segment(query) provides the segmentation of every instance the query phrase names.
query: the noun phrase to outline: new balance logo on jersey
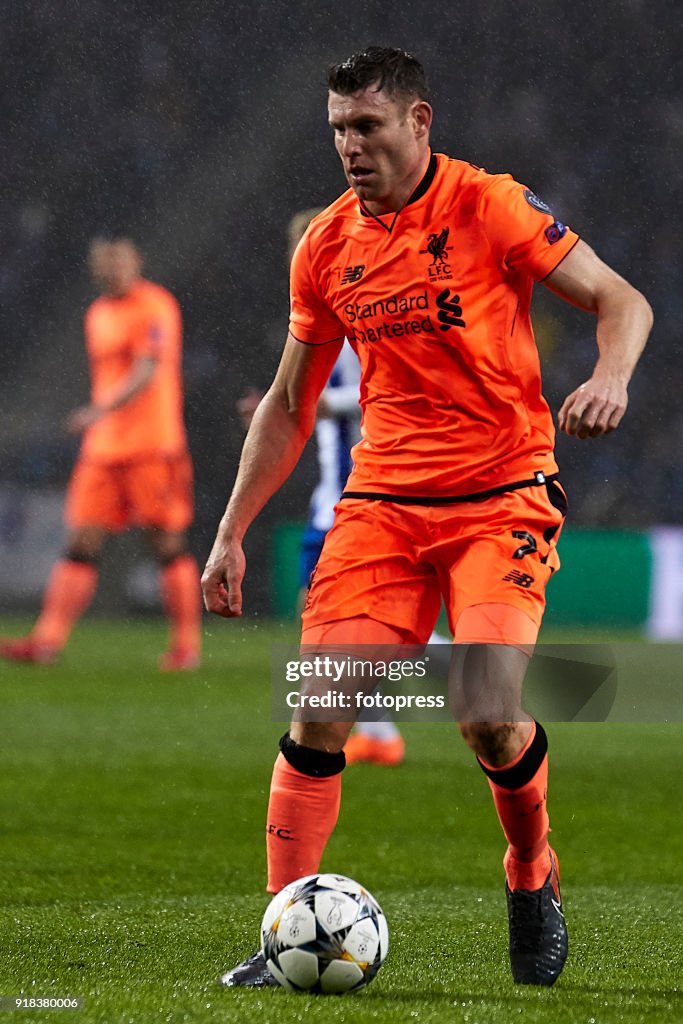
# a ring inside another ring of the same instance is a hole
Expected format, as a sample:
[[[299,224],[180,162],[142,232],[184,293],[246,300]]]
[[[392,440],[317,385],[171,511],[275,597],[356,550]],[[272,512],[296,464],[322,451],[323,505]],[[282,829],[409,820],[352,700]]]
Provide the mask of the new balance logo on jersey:
[[[526,589],[528,589],[534,581],[534,577],[516,570],[512,570],[503,577],[503,581],[508,581]]]
[[[466,327],[466,323],[462,317],[463,310],[459,303],[461,297],[455,293],[451,298],[451,289],[445,289],[436,297],[436,304],[439,310],[438,315],[438,319],[440,323],[440,330],[445,331],[449,330],[453,326],[462,327]]]
[[[355,283],[361,279],[366,268],[366,266],[362,264],[358,265],[346,267],[342,275],[341,284]]]

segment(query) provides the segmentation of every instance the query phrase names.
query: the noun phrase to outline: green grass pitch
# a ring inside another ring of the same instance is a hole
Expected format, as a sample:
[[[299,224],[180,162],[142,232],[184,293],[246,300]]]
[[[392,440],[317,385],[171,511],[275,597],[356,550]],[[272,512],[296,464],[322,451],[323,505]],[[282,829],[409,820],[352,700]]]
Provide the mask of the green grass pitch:
[[[353,765],[345,774],[341,819],[323,866],[359,878],[378,897],[389,919],[392,945],[386,965],[366,992],[341,998],[226,991],[215,985],[218,974],[255,949],[263,907],[264,814],[275,743],[284,728],[270,719],[269,649],[272,641],[290,639],[284,627],[207,620],[206,666],[196,673],[172,677],[155,672],[155,658],[165,643],[162,623],[110,624],[89,620],[79,627],[62,665],[53,669],[0,664],[0,995],[83,996],[84,1009],[59,1012],[58,1021],[146,1024],[153,1022],[334,1022],[506,1024],[595,1024],[681,1022],[681,749],[683,725],[550,725],[552,838],[561,858],[570,941],[570,961],[553,990],[515,988],[509,976],[501,860],[504,848],[485,780],[450,724],[406,725],[407,762],[396,770]],[[42,1021],[55,1019],[55,1012],[0,1013],[0,1020]]]

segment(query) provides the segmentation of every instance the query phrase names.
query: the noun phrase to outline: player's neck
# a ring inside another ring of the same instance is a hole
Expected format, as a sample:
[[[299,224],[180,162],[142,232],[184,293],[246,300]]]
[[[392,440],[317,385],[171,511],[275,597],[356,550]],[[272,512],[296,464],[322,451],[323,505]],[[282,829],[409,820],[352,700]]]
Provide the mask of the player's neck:
[[[381,199],[362,202],[365,209],[374,217],[400,212],[407,204],[419,186],[428,170],[432,154],[430,149],[428,149],[416,171],[402,182],[391,195]]]
[[[142,278],[136,277],[135,279],[118,284],[112,285],[104,290],[103,294],[112,299],[120,299],[124,298],[134,290]]]

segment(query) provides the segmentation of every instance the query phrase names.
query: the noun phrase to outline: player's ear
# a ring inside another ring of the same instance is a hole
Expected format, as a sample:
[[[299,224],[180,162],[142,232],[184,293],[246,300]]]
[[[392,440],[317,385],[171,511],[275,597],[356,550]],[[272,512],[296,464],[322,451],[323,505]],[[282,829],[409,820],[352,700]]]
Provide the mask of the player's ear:
[[[412,105],[411,110],[411,114],[415,128],[415,134],[417,138],[423,137],[429,133],[432,121],[433,113],[431,105],[425,101],[415,101]]]

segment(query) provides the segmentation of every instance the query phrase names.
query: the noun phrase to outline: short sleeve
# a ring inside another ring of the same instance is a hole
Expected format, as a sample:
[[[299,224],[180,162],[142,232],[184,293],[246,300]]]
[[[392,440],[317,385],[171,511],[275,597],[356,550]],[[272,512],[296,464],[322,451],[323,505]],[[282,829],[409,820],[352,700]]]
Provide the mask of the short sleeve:
[[[290,312],[289,329],[292,336],[298,341],[313,345],[325,344],[344,337],[345,333],[344,327],[334,312],[321,297],[315,282],[315,272],[312,264],[310,230],[304,234],[295,251],[290,268]]]
[[[176,347],[181,332],[179,308],[171,296],[162,294],[146,296],[140,312],[140,316],[135,345],[135,355],[140,358],[158,359],[167,349]]]
[[[579,236],[566,225],[557,220],[547,204],[526,187],[507,175],[497,175],[481,194],[478,209],[485,233],[496,258],[504,270],[526,273],[536,281],[541,281],[549,275],[579,241]]]

